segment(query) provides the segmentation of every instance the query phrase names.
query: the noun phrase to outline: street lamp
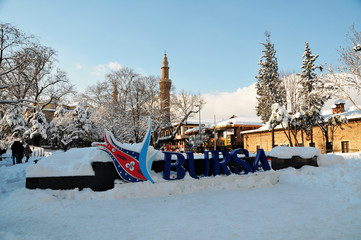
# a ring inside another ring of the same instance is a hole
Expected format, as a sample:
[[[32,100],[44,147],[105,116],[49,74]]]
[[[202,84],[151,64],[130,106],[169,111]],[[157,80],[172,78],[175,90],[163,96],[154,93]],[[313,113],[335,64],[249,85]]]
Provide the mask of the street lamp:
[[[201,121],[201,108],[200,108],[201,106],[197,104],[197,105],[194,106],[199,108],[198,112],[199,110],[199,129],[200,143],[200,148],[201,148],[200,150],[202,151],[202,136]]]

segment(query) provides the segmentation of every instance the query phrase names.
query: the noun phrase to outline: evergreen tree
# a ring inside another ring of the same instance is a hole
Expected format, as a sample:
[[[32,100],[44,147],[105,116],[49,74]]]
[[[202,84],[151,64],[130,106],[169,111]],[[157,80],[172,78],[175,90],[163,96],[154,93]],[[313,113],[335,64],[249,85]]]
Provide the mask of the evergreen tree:
[[[315,90],[318,79],[317,74],[313,71],[317,68],[314,63],[318,57],[318,55],[313,55],[309,47],[309,45],[307,41],[306,44],[305,50],[302,56],[303,60],[303,63],[301,67],[302,68],[302,72],[300,75],[300,85],[302,86],[300,94],[300,98],[301,108],[306,109],[311,109],[312,106],[320,108],[320,106],[316,98],[310,98],[310,97]]]
[[[259,73],[256,77],[258,80],[256,84],[258,105],[256,106],[257,116],[260,116],[263,122],[266,123],[269,119],[271,115],[271,108],[274,103],[278,103],[280,105],[284,105],[285,101],[285,90],[281,80],[279,78],[278,68],[278,64],[276,56],[276,52],[274,48],[274,44],[270,43],[270,32],[265,33],[266,39],[266,43],[260,43],[266,48],[262,52],[264,53],[261,58],[258,64],[262,67],[259,69]]]
[[[299,110],[302,115],[302,129],[305,130],[308,135],[311,135],[311,143],[313,143],[312,127],[318,124],[323,122],[323,118],[321,114],[321,110],[325,103],[330,97],[330,94],[324,84],[321,78],[316,75],[315,70],[321,67],[315,66],[315,62],[319,55],[313,55],[309,47],[308,41],[306,43],[305,51],[302,56],[303,60],[302,68],[302,72],[300,75],[300,82],[301,88],[300,95]]]

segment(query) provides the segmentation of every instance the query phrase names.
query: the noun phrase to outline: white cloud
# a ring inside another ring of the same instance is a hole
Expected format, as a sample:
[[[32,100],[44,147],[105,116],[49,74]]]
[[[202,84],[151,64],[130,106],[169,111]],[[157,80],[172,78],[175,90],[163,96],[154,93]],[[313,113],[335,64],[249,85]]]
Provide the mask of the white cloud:
[[[261,121],[256,115],[255,107],[257,103],[256,94],[255,84],[243,88],[239,88],[234,92],[222,92],[211,94],[204,94],[202,95],[207,102],[203,109],[201,110],[201,114],[203,119],[213,120],[215,115],[217,121],[230,118],[232,115],[248,117],[252,120],[257,121]]]
[[[91,73],[93,75],[98,76],[102,76],[107,70],[106,66],[101,64],[100,64],[96,66]]]
[[[124,68],[123,66],[116,62],[110,62],[106,64],[100,64],[93,68],[92,72],[91,70],[91,75],[99,76],[103,76],[104,75],[111,70],[118,70]]]
[[[124,68],[123,66],[116,62],[109,62],[107,65],[109,69],[114,70],[116,70]]]
[[[80,70],[84,68],[84,65],[82,64],[77,64],[75,65],[76,69],[79,69]]]

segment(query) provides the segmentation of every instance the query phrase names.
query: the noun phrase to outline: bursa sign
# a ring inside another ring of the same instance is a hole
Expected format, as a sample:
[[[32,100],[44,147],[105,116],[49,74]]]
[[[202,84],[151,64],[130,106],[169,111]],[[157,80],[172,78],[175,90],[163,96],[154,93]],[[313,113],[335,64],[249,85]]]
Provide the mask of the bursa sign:
[[[255,172],[261,169],[267,171],[271,169],[266,156],[263,150],[259,149],[256,155],[255,159],[251,165],[238,156],[243,153],[248,159],[249,155],[248,150],[242,149],[236,149],[231,152],[223,151],[205,151],[203,159],[199,159],[195,160],[192,152],[187,152],[185,157],[183,154],[175,152],[162,152],[164,155],[164,161],[163,178],[167,180],[178,180],[184,178],[187,171],[192,178],[198,179],[202,177],[215,176],[222,174],[228,175],[233,174],[247,174],[250,172]],[[148,149],[150,140],[151,126],[151,121],[148,119],[148,131],[144,138],[140,152],[129,150],[122,147],[115,139],[111,132],[105,131],[105,143],[94,143],[99,149],[107,153],[113,161],[115,168],[121,178],[128,182],[150,181],[155,183],[151,175],[152,164],[158,152],[148,157]],[[200,175],[196,175],[195,161],[203,161],[202,167],[203,171]]]

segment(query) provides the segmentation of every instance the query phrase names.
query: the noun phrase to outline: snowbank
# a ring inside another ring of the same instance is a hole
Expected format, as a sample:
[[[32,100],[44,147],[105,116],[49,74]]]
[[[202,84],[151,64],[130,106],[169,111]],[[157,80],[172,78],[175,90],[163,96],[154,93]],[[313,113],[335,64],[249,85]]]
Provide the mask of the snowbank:
[[[282,159],[289,159],[293,157],[291,156],[299,156],[302,158],[307,159],[312,158],[312,157],[321,155],[321,150],[311,147],[275,147],[269,152],[267,152],[267,156]]]
[[[27,170],[26,177],[47,177],[70,176],[94,176],[94,172],[91,165],[91,162],[107,162],[111,160],[106,153],[94,147],[90,147],[88,148],[73,148],[66,152],[57,152],[52,155],[48,157],[43,158],[36,164],[30,166]]]
[[[347,154],[343,153],[334,153],[339,156],[343,156],[347,155],[347,159],[352,159],[357,160],[361,159],[361,151],[353,153],[345,153]]]
[[[182,180],[166,181],[160,176],[157,177],[157,183],[153,185],[150,181],[128,184],[115,184],[114,193],[119,198],[137,198],[161,196],[167,196],[177,194],[187,194],[194,193],[206,190],[223,190],[225,189],[230,190],[239,189],[262,188],[270,187],[278,183],[279,179],[279,173],[275,171],[267,171],[265,172],[252,173],[245,175],[231,175],[227,176],[223,175],[219,175],[214,177],[206,177],[196,180],[188,175]]]
[[[331,154],[322,154],[317,157],[317,162],[318,166],[324,166],[336,164],[344,164],[345,162],[345,160],[343,156]]]

